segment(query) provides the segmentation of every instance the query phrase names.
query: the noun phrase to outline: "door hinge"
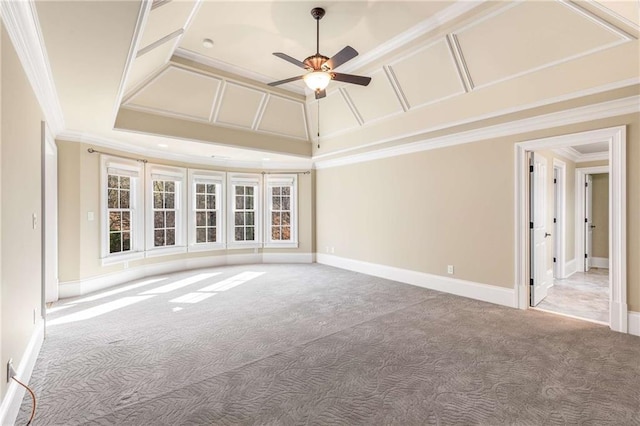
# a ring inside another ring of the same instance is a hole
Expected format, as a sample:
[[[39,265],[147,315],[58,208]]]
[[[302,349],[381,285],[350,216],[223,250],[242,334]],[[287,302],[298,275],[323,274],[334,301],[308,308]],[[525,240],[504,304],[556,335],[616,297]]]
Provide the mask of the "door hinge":
[[[553,258],[553,263],[556,263],[556,257]]]
[[[530,229],[533,229],[534,227],[534,226],[533,222],[530,222]]]
[[[585,223],[588,223],[588,218],[585,218]]]
[[[586,260],[588,258],[588,256],[585,252],[584,258],[585,257]]]
[[[585,182],[585,187],[588,187],[588,182]]]
[[[554,177],[553,183],[556,184],[557,183],[557,179],[555,178]]]
[[[534,166],[532,165],[530,165],[529,169],[530,173],[533,173],[534,169]]]
[[[533,286],[534,285],[534,281],[533,278],[530,278],[530,285]]]
[[[553,221],[553,223],[557,223],[557,218],[554,218]]]

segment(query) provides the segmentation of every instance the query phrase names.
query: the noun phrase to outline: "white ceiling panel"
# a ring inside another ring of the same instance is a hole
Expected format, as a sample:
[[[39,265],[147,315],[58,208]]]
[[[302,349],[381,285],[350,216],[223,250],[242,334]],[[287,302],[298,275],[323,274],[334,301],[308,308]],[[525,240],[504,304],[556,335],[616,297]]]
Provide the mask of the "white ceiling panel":
[[[379,119],[402,111],[402,106],[388,78],[383,69],[379,70],[369,75],[372,79],[368,86],[349,85],[345,85],[343,89],[348,95],[365,123]]]
[[[171,113],[201,120],[209,120],[213,103],[221,84],[221,80],[189,70],[182,69],[171,65],[157,77],[141,90],[128,100],[127,104],[153,110]]]
[[[139,47],[144,48],[179,29],[183,28],[196,3],[195,1],[190,1],[184,0],[178,1],[174,0],[161,4],[157,7],[152,8],[145,26],[141,41]]]
[[[502,12],[468,26],[456,34],[473,81],[476,87],[482,86],[560,62],[626,41],[624,37],[609,26],[569,4],[555,1],[545,2],[524,2],[508,5]]]
[[[129,72],[125,92],[128,92],[135,88],[168,63],[178,39],[174,38],[165,42],[135,59]]]
[[[304,139],[308,139],[304,105],[302,102],[296,101],[273,95],[270,95],[258,126],[258,130],[278,134]]]
[[[258,90],[229,82],[226,82],[224,87],[222,96],[214,122],[220,124],[224,124],[252,129],[259,109],[267,93]]]
[[[457,94],[464,93],[464,88],[452,55],[445,39],[441,39],[437,42],[410,55],[394,62],[390,67],[408,104],[409,108],[415,108],[425,104]]]

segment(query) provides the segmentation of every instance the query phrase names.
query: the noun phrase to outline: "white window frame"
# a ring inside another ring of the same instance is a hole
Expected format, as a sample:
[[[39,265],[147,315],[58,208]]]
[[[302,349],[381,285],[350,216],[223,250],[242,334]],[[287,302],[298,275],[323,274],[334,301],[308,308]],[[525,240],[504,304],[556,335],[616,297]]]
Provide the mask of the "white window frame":
[[[206,170],[188,169],[189,184],[188,205],[188,251],[192,252],[212,250],[226,249],[225,217],[226,197],[226,187],[225,183],[226,177],[226,173]],[[216,227],[217,233],[216,242],[212,243],[196,243],[196,184],[212,184],[216,185],[216,209],[217,213],[216,218]]]
[[[187,195],[188,191],[186,187],[187,181],[187,169],[184,168],[153,164],[147,164],[146,171],[146,232],[146,257],[151,257],[183,253],[187,252],[186,219]],[[175,245],[156,247],[154,245],[154,215],[153,180],[169,180],[175,182],[175,241]]]
[[[227,192],[228,196],[227,209],[227,249],[254,248],[258,248],[262,247],[262,175],[258,174],[236,173],[227,173]],[[254,218],[255,232],[255,241],[235,241],[235,186],[254,186],[254,208],[255,214]]]
[[[101,245],[101,265],[108,265],[144,258],[144,247],[144,168],[143,163],[133,160],[129,160],[107,155],[100,155],[100,195],[101,205],[100,209]],[[131,241],[131,250],[127,252],[110,253],[108,201],[108,174],[131,177],[130,190],[130,204],[131,216],[130,223]]]
[[[265,200],[264,202],[265,210],[264,232],[265,238],[264,248],[298,248],[298,199],[297,194],[298,178],[297,174],[275,174],[265,176]],[[290,187],[290,232],[291,240],[272,240],[271,226],[272,212],[272,187]]]

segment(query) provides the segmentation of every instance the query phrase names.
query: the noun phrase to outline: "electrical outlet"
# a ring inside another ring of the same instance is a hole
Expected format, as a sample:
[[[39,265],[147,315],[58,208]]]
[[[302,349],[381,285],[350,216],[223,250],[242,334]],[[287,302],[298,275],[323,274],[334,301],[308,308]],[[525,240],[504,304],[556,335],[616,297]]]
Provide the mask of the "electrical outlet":
[[[13,364],[12,358],[11,360],[10,358],[7,364],[7,382],[10,382],[11,378],[15,376],[16,374]]]
[[[452,265],[448,265],[447,268],[447,273],[450,274],[454,274],[454,266]]]
[[[335,248],[333,247],[331,247],[331,254],[334,254],[335,250]]]

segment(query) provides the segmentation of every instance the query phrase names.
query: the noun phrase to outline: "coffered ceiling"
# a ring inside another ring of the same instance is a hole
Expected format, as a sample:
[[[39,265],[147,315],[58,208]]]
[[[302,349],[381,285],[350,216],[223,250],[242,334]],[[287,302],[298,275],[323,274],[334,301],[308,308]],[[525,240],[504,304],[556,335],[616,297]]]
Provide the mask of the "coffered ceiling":
[[[619,2],[519,1],[515,2],[465,1],[339,1],[318,3],[310,1],[157,1],[152,2],[124,1],[120,2],[48,1],[37,2],[37,12],[67,126],[67,136],[95,134],[104,140],[151,149],[153,137],[172,140],[171,152],[194,155],[194,146],[202,145],[208,158],[218,148],[231,158],[260,160],[269,152],[280,161],[305,159],[318,152],[316,137],[329,141],[348,137],[355,144],[377,126],[385,125],[387,130],[414,115],[425,114],[434,105],[456,104],[448,120],[455,123],[460,106],[508,82],[540,72],[553,73],[567,63],[608,51],[624,56],[638,48],[640,6],[637,1]],[[271,52],[284,52],[301,60],[315,52],[315,23],[309,12],[316,5],[328,10],[320,25],[320,52],[329,57],[348,44],[361,54],[338,70],[373,77],[368,87],[331,82],[325,98],[316,102],[300,81],[273,88],[264,83],[301,74],[302,70],[273,56]],[[582,75],[568,75],[559,78],[585,79],[585,88],[596,71],[587,68]],[[639,75],[632,68],[628,72],[600,78],[604,81]],[[214,42],[205,47],[205,38]]]

